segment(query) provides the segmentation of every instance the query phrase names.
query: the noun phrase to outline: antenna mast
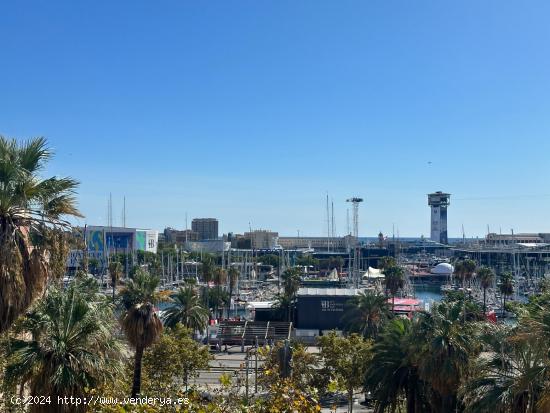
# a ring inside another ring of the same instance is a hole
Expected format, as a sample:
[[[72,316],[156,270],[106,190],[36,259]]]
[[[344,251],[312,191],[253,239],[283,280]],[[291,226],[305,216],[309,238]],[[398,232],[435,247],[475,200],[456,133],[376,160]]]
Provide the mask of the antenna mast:
[[[359,215],[358,209],[361,202],[365,201],[361,198],[357,197],[353,197],[346,200],[346,202],[352,203],[353,215],[352,213],[353,221],[353,238],[352,240],[354,249],[353,270],[353,277],[352,277],[355,287],[358,288],[359,284],[359,242],[358,237]]]
[[[326,208],[327,228],[327,252],[330,252],[330,233],[331,235],[330,227],[330,223],[329,204],[329,198],[328,193],[327,191],[326,200]]]

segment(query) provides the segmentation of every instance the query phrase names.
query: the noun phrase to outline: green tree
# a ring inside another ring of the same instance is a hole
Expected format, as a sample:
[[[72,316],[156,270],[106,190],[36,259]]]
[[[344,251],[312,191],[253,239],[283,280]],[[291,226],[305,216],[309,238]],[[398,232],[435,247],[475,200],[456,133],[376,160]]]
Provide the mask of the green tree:
[[[405,279],[405,274],[403,268],[398,266],[392,266],[384,269],[385,280],[385,284],[386,288],[390,293],[392,297],[392,312],[394,311],[395,305],[395,295],[404,287]]]
[[[166,330],[155,344],[146,350],[143,361],[145,382],[145,391],[150,390],[157,396],[166,396],[168,390],[172,390],[173,394],[177,394],[180,381],[183,381],[187,393],[190,378],[196,377],[199,370],[208,369],[210,360],[212,359],[207,346],[201,345],[191,338],[192,331],[178,324],[171,329]]]
[[[109,264],[109,272],[111,280],[112,290],[112,297],[113,303],[115,300],[116,286],[122,274],[123,267],[121,263],[116,261],[114,261]]]
[[[378,265],[381,270],[384,270],[393,267],[397,266],[397,263],[394,257],[388,256],[386,256],[379,259]]]
[[[381,413],[388,409],[393,412],[399,407],[402,396],[406,397],[406,413],[425,413],[431,410],[426,399],[425,385],[419,377],[417,357],[418,341],[415,331],[415,327],[418,323],[418,319],[411,320],[404,318],[394,318],[388,322],[372,349],[372,360],[366,372],[365,385],[366,389],[370,391],[376,401],[375,412]]]
[[[477,262],[471,259],[465,259],[462,264],[463,266],[464,279],[468,282],[468,286],[471,287],[471,281],[475,275],[475,272],[477,268]]]
[[[514,293],[513,279],[513,275],[509,272],[504,272],[500,277],[499,289],[501,293],[503,301],[502,310],[504,315],[506,307],[506,297],[510,296]]]
[[[28,385],[29,395],[51,397],[51,404],[47,405],[34,404],[30,406],[31,411],[50,412],[75,412],[85,410],[74,405],[57,405],[57,397],[85,397],[89,390],[112,380],[120,370],[120,358],[122,347],[114,335],[116,322],[114,318],[112,305],[98,292],[97,284],[92,280],[77,278],[64,291],[51,286],[48,293],[26,317],[17,325],[15,338],[10,339],[9,351],[5,377],[8,383],[22,387]]]
[[[238,284],[240,273],[239,269],[235,266],[231,266],[228,271],[229,283],[229,299],[231,302],[232,296],[233,298],[233,293]]]
[[[274,306],[279,313],[281,313],[284,319],[289,322],[293,320],[295,306],[297,293],[299,289],[301,280],[301,270],[297,267],[286,269],[282,275],[283,287],[283,292],[276,295],[275,304]]]
[[[223,308],[229,304],[229,293],[219,288],[214,288],[209,291],[208,295],[209,307],[212,309],[214,317],[222,317]]]
[[[298,342],[294,342],[286,343],[279,340],[272,349],[270,346],[258,348],[258,353],[263,362],[263,373],[259,378],[260,384],[267,390],[274,386],[276,382],[287,377],[293,385],[309,394],[313,394],[316,390],[316,386],[321,377],[318,371],[318,359],[317,355],[308,351],[307,347]],[[288,352],[288,356],[286,361],[284,355],[285,347]],[[288,366],[283,365],[288,362]]]
[[[547,376],[546,371],[548,367],[546,363],[547,344],[530,332],[526,332],[523,325],[518,330],[508,326],[487,324],[483,326],[480,338],[484,348],[484,353],[479,356],[473,369],[474,373],[461,388],[461,394],[463,398],[466,412],[503,412],[522,413],[542,411],[548,411],[543,409],[539,410],[537,404],[540,398]]]
[[[156,342],[162,333],[162,323],[158,316],[155,306],[159,299],[159,295],[156,291],[159,282],[158,278],[152,276],[143,270],[139,270],[136,274],[133,280],[129,281],[125,289],[121,292],[122,300],[125,311],[122,320],[122,328],[130,344],[135,348],[134,367],[132,391],[131,396],[135,397],[140,394],[141,388],[141,375],[142,361],[144,350]]]
[[[472,323],[465,323],[463,314],[464,304],[459,301],[450,303],[445,301],[433,306],[432,312],[421,316],[416,336],[419,346],[416,352],[417,358],[419,377],[431,387],[431,404],[434,411],[449,412],[456,411],[458,398],[457,391],[467,374],[471,359],[477,355],[479,350],[476,342]]]
[[[170,296],[171,302],[171,306],[166,309],[163,315],[163,319],[165,326],[173,328],[180,322],[185,327],[194,331],[198,330],[202,333],[205,329],[208,322],[208,310],[201,305],[199,296],[192,287],[180,287],[179,290]]]
[[[256,261],[264,265],[270,265],[276,268],[278,268],[280,259],[278,255],[272,254],[267,254],[257,257]]]
[[[454,263],[454,275],[456,279],[460,280],[461,284],[464,289],[465,275],[465,269],[463,260],[460,260]]]
[[[388,304],[385,296],[372,291],[365,291],[349,300],[346,304],[346,311],[342,319],[347,331],[359,333],[366,338],[376,338],[380,330],[384,324],[391,316]]]
[[[39,174],[45,167],[52,154],[44,138],[37,138],[21,143],[0,136],[0,333],[6,331],[16,318],[24,312],[36,298],[41,296],[48,278],[48,274],[59,276],[64,272],[65,264],[66,243],[62,233],[71,227],[65,219],[69,216],[82,216],[76,208],[74,192],[79,184],[74,179],[53,177],[41,180]]]
[[[365,375],[371,356],[371,344],[360,336],[356,334],[352,334],[346,337],[340,337],[334,332],[328,333],[330,334],[319,337],[320,356],[326,375],[332,379],[341,388],[345,390],[348,398],[349,412],[351,413],[353,409],[353,398],[354,390],[362,386]]]
[[[486,292],[487,288],[491,287],[494,281],[495,276],[493,271],[490,267],[482,266],[477,271],[477,276],[480,281],[480,284],[483,290],[483,311],[485,312],[487,311],[486,304]]]
[[[296,265],[301,266],[311,266],[317,268],[319,267],[319,260],[315,258],[311,255],[307,254],[300,257],[296,260]]]

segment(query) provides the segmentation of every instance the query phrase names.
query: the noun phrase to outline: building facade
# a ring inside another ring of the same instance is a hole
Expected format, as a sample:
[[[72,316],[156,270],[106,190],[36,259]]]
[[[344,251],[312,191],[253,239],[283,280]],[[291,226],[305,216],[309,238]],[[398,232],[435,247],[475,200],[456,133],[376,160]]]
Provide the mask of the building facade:
[[[218,220],[214,218],[196,218],[192,220],[192,231],[198,233],[198,241],[207,240],[214,240],[218,239]]]
[[[245,233],[244,236],[246,239],[250,239],[252,249],[276,249],[278,246],[278,233],[266,230],[253,230],[255,231]]]
[[[428,195],[428,204],[431,208],[431,240],[443,244],[448,244],[447,217],[447,209],[450,203],[450,194],[439,191]]]
[[[278,237],[278,244],[284,249],[303,249],[328,250],[333,251],[337,250],[341,251],[345,251],[352,246],[356,244],[356,239],[350,235],[346,235],[348,236],[331,238],[325,237]]]

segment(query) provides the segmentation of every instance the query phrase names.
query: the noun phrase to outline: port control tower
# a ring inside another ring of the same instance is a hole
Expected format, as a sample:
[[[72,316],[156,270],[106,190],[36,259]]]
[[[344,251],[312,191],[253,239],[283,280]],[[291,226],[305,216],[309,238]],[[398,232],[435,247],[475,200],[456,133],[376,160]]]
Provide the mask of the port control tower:
[[[431,240],[443,244],[448,244],[447,219],[447,209],[450,203],[450,194],[438,191],[434,193],[428,194],[428,204],[431,208]]]

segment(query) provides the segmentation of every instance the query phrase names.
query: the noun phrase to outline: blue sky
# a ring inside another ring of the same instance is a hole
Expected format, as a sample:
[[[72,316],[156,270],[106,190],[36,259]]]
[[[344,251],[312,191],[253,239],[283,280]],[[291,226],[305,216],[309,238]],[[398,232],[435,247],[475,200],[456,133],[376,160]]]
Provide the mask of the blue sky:
[[[57,155],[47,173],[73,176],[80,180],[79,203],[88,224],[105,224],[108,193],[113,192],[115,223],[119,223],[123,195],[127,200],[127,225],[157,228],[185,226],[185,215],[219,217],[222,231],[242,232],[250,227],[271,229],[287,235],[321,235],[326,232],[324,201],[327,191],[334,200],[337,233],[346,232],[346,197],[365,197],[360,213],[360,235],[390,234],[394,223],[401,236],[429,235],[429,211],[425,194],[439,189],[452,193],[449,220],[449,235],[460,236],[462,224],[468,236],[484,235],[488,224],[494,231],[550,231],[550,170],[548,166],[550,147],[550,3],[542,1],[282,1],[36,1],[0,3],[0,134],[11,137],[47,136]]]

